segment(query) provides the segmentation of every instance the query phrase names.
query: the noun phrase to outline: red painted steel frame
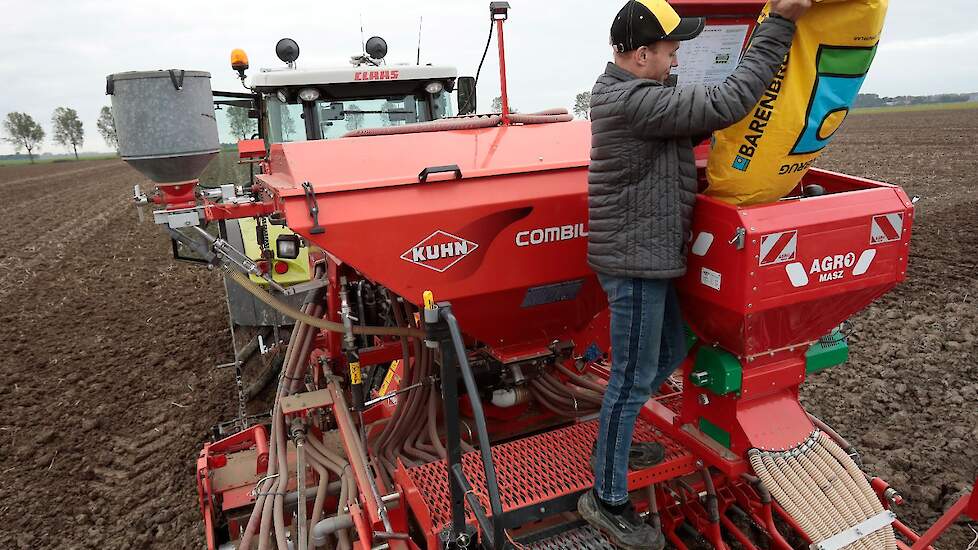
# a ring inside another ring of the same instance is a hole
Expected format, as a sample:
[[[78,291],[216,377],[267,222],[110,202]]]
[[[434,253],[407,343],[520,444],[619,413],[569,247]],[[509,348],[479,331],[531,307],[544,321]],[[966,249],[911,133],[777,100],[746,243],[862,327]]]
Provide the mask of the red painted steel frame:
[[[503,125],[510,125],[509,109],[508,90],[506,74],[505,49],[504,42],[504,19],[496,19],[498,47],[501,94],[501,114]]]
[[[917,540],[913,543],[912,550],[924,550],[937,540],[958,518],[963,515],[969,517],[970,519],[978,521],[978,479],[976,479],[972,492],[963,496],[934,524]]]
[[[214,527],[217,517],[216,498],[222,495],[214,490],[212,471],[227,464],[227,456],[242,450],[254,448],[256,452],[256,474],[263,474],[267,471],[268,459],[268,446],[267,435],[264,427],[257,425],[216,442],[205,444],[197,459],[197,479],[198,501],[203,516],[207,550],[217,550]]]

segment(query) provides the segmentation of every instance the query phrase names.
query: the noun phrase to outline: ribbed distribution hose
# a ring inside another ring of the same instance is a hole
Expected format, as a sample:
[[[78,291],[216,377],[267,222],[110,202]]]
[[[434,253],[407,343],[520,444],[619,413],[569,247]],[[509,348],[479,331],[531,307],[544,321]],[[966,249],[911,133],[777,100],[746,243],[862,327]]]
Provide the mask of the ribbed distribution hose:
[[[309,519],[308,534],[309,532],[308,545],[307,550],[315,550],[316,545],[312,533],[312,527],[316,525],[320,520],[322,515],[322,511],[325,504],[325,500],[330,477],[326,469],[314,460],[310,462],[312,467],[316,471],[320,478],[315,497],[313,509]]]
[[[301,345],[297,356],[293,357],[293,368],[285,382],[286,395],[291,395],[301,391],[309,364],[308,356],[315,339],[315,332],[311,326],[305,325],[303,327],[305,333],[302,337]],[[313,317],[320,318],[323,313],[325,308],[319,304],[313,304],[309,312]]]
[[[531,394],[534,398],[536,402],[548,410],[559,416],[571,418],[577,418],[594,414],[598,409],[591,405],[577,401],[571,396],[567,395],[561,395],[555,392],[539,379],[534,379],[529,381],[529,385],[531,389]],[[581,408],[586,405],[588,408]]]
[[[311,459],[336,474],[341,480],[341,489],[337,507],[337,514],[342,514],[344,508],[357,492],[351,475],[348,462],[343,457],[332,452],[320,441],[312,436],[308,440],[310,446],[309,451]],[[344,529],[336,532],[340,550],[346,550],[351,548],[349,533]],[[314,538],[310,536],[310,543]]]
[[[278,483],[272,506],[275,540],[278,550],[289,550],[284,513],[284,497],[287,491],[290,474],[287,458],[287,428],[280,409],[278,420],[280,424],[277,441],[280,449],[278,458],[280,475],[278,479]]]
[[[232,280],[259,300],[279,312],[291,318],[323,330],[340,333],[346,333],[343,324],[311,316],[284,302],[275,297],[254,283],[245,275],[225,265],[221,267]],[[385,327],[353,325],[352,330],[353,334],[385,336],[400,336],[420,338],[425,338],[425,332],[419,329],[396,327]]]
[[[289,546],[286,534],[284,497],[290,477],[287,460],[287,431],[280,405],[282,397],[300,389],[307,365],[304,358],[308,353],[316,328],[343,331],[343,325],[319,319],[323,308],[315,297],[304,304],[301,311],[276,299],[239,273],[224,269],[232,279],[263,302],[298,321],[291,335],[279,381],[275,404],[272,413],[272,426],[270,442],[268,476],[257,486],[258,494],[253,511],[241,540],[239,550],[249,550],[257,533],[259,550],[271,549],[274,532],[274,545],[280,550],[287,550]],[[343,507],[349,498],[357,493],[346,459],[333,453],[314,437],[307,437],[305,449],[309,464],[320,476],[320,485],[317,491],[311,526],[322,514],[329,470],[341,481],[339,502]],[[352,548],[348,532],[342,530],[336,533],[341,550]],[[358,333],[367,334],[363,327],[357,327]],[[394,332],[381,327],[375,327],[389,333]],[[310,541],[308,549],[315,545]]]
[[[603,396],[606,389],[604,386],[595,381],[573,372],[565,366],[559,362],[555,363],[555,368],[570,379],[574,384],[594,391]]]
[[[355,130],[344,134],[341,138],[362,137],[386,135],[462,130],[485,128],[498,126],[502,120],[499,114],[482,117],[469,117],[442,119],[433,121],[378,128],[367,128]]]
[[[433,384],[429,391],[430,393],[428,400],[428,436],[438,455],[443,459],[447,459],[447,452],[444,446],[441,442],[437,429],[437,413],[438,393]]]
[[[864,474],[848,455],[824,432],[816,430],[810,438],[794,449],[776,452],[753,449],[748,453],[750,462],[764,486],[814,542],[818,543],[849,529],[885,511],[869,485]],[[896,550],[896,542],[892,527],[887,526],[843,548],[851,550]]]
[[[431,121],[379,128],[365,128],[351,131],[340,137],[344,138],[429,132],[463,130],[496,127],[503,121],[500,114],[487,115],[467,116],[442,119]],[[573,116],[569,114],[566,108],[555,108],[533,113],[511,113],[508,117],[511,123],[522,124],[541,124],[573,121]]]
[[[544,124],[551,123],[568,122],[573,120],[573,116],[569,114],[563,114],[541,115],[530,114],[526,115],[522,114],[511,114],[509,117],[510,121],[514,123],[525,124]]]
[[[821,433],[820,440],[825,442],[821,447],[820,455],[826,460],[830,460],[829,455],[842,465],[850,476],[859,482],[853,486],[854,489],[862,492],[866,508],[871,510],[871,516],[882,512],[882,506],[874,491],[866,479],[865,475],[848,454],[843,451],[828,435]],[[888,550],[896,547],[895,536],[892,527],[888,526],[881,530],[886,546],[884,547]]]

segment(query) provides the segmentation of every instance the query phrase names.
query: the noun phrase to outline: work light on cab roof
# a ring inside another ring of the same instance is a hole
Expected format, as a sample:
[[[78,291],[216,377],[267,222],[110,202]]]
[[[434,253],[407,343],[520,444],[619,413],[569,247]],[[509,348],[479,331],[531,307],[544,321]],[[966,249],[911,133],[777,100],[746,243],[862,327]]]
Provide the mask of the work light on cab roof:
[[[277,43],[275,49],[277,57],[291,67],[299,56],[299,47],[296,41],[290,38],[282,38]]]

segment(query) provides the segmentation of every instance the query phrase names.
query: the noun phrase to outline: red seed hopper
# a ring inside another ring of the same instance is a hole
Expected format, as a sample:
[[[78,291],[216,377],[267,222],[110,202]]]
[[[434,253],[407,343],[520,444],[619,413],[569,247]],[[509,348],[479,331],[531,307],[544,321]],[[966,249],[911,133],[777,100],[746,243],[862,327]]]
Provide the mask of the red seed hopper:
[[[736,208],[702,195],[699,201],[689,260],[689,272],[680,285],[687,311],[709,312],[689,318],[690,325],[705,342],[718,345],[740,356],[750,357],[812,343],[905,279],[913,214],[912,202],[899,187],[815,169],[807,173],[803,186],[819,185],[826,191],[826,195],[806,197],[800,194],[773,204]]]
[[[591,126],[586,121],[355,138],[322,143],[302,143],[272,146],[268,173],[257,178],[275,194],[290,227],[350,267],[418,305],[423,290],[432,290],[437,299],[450,301],[466,334],[490,346],[499,356],[518,355],[532,348],[542,349],[584,328],[605,305],[604,295],[585,261],[587,230],[586,179]],[[309,204],[317,204],[322,232],[316,234]]]
[[[688,323],[703,346],[712,346],[688,365],[687,372],[700,384],[684,394],[683,420],[711,433],[741,455],[750,449],[790,449],[810,435],[814,427],[797,400],[797,388],[815,368],[809,360],[811,348],[836,345],[845,337],[836,327],[905,279],[913,217],[913,202],[896,186],[820,170],[810,170],[796,195],[771,204],[738,208],[702,195],[698,202],[686,274],[678,286]],[[805,190],[824,190],[824,194],[805,196]]]

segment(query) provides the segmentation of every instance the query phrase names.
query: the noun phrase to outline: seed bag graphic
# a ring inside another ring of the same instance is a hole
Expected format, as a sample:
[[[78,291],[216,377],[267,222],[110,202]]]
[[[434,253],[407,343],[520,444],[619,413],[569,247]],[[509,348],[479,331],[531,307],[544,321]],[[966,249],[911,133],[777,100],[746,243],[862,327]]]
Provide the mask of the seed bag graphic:
[[[745,119],[725,129],[715,132],[707,169],[708,186],[706,193],[728,203],[746,205],[775,201],[792,191],[838,130],[856,99],[875,55],[889,0],[816,0],[814,5],[798,22],[794,40],[788,56],[759,101]],[[770,3],[762,11],[759,21],[766,19],[770,11]]]

